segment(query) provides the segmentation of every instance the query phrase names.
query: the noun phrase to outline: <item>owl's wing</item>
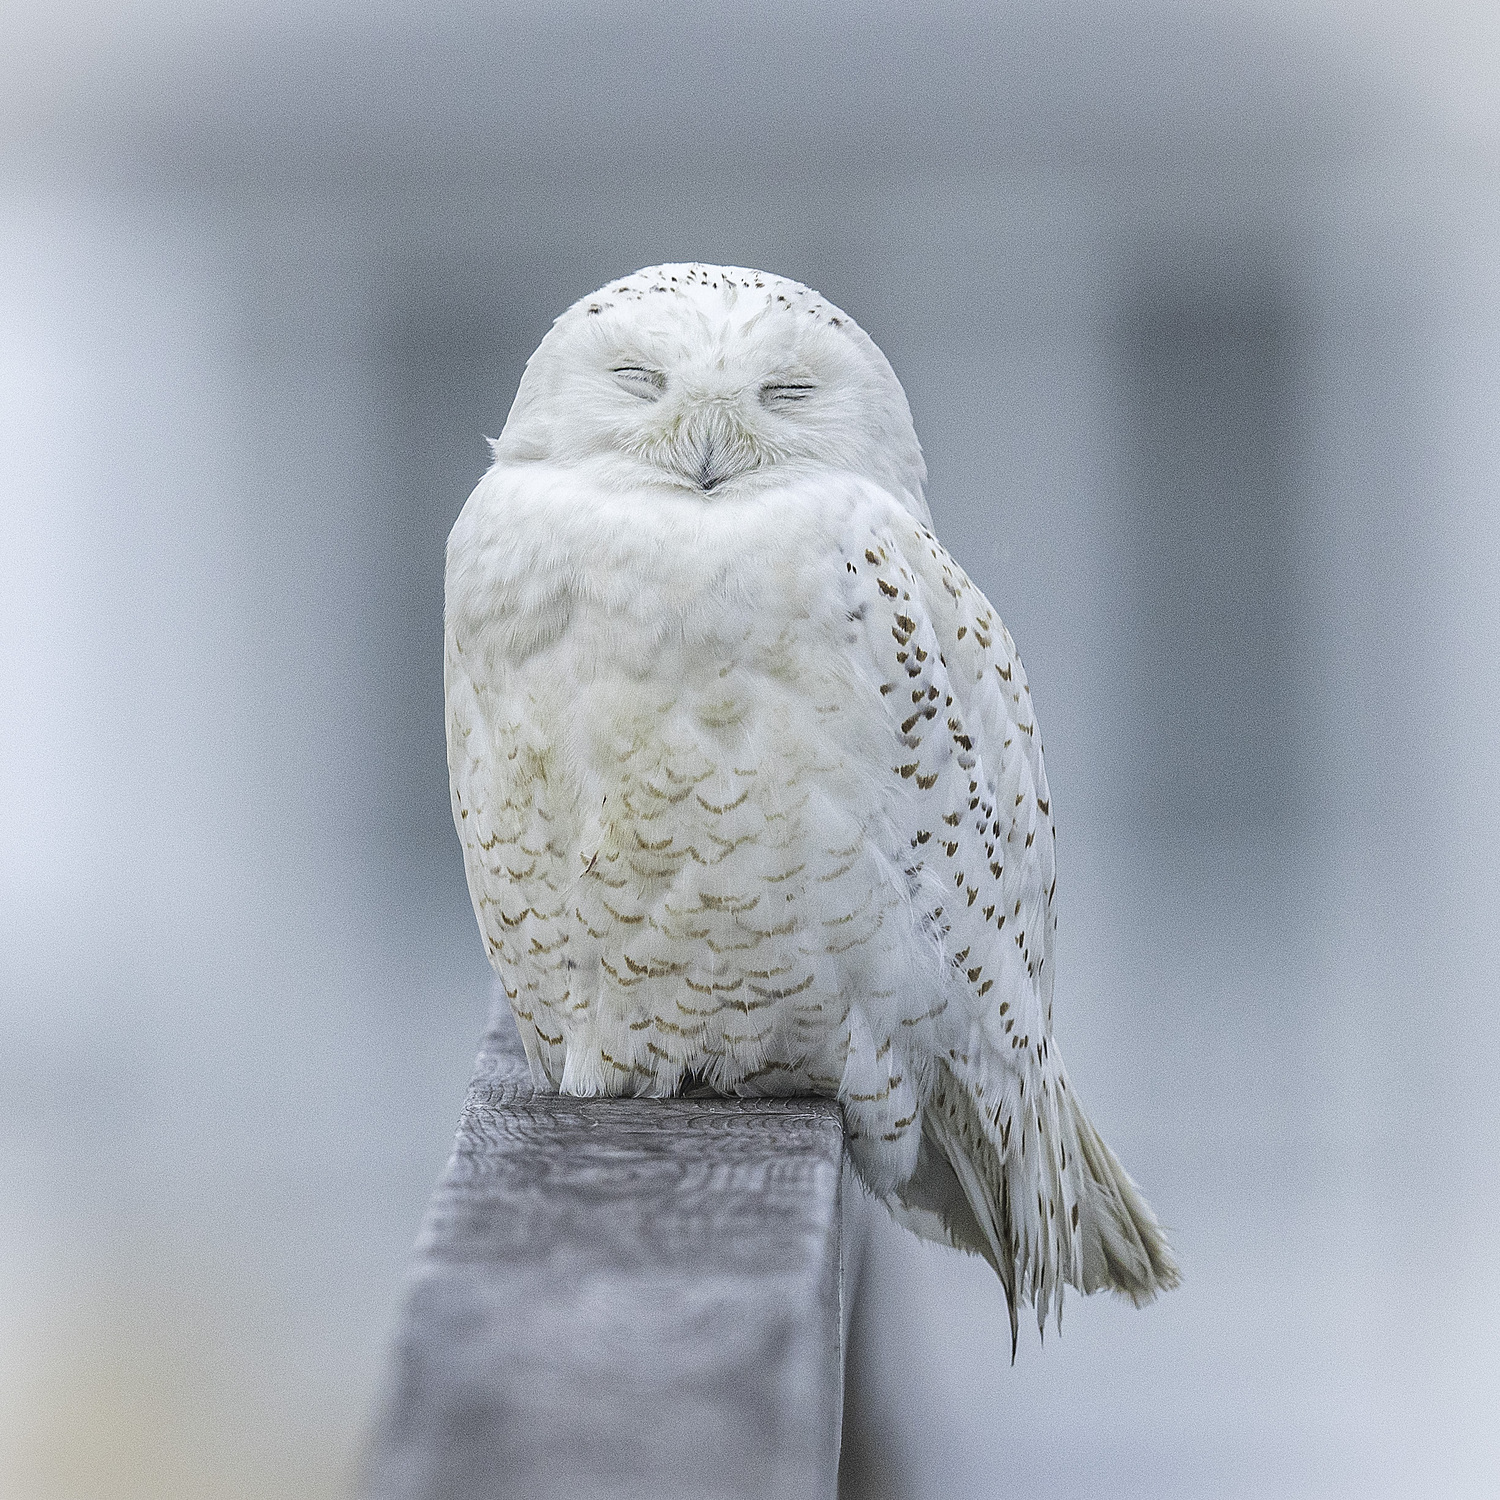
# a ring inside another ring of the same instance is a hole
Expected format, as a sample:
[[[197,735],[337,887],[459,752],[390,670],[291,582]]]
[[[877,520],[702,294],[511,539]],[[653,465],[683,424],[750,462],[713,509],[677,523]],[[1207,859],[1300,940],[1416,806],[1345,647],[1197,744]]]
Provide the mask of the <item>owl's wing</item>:
[[[505,666],[491,661],[486,672],[472,669],[464,640],[450,620],[445,635],[445,690],[450,791],[472,904],[486,950],[508,996],[536,1084],[556,1087],[565,1061],[564,1035],[555,996],[566,1000],[566,981],[558,978],[566,963],[570,887],[569,834],[548,791],[558,778],[552,738],[523,691],[504,680]]]
[[[1017,1303],[1034,1301],[1040,1324],[1067,1282],[1086,1290],[1111,1285],[1142,1301],[1176,1277],[1154,1219],[1075,1101],[1051,1038],[1055,865],[1051,802],[1031,694],[1014,643],[991,605],[923,524],[903,518],[852,536],[844,551],[850,617],[859,621],[875,662],[895,744],[892,858],[901,859],[948,974],[947,1007],[935,1024],[940,1050],[927,1083],[919,1168],[892,1208],[915,1226],[986,1255],[1006,1285],[1014,1322]]]

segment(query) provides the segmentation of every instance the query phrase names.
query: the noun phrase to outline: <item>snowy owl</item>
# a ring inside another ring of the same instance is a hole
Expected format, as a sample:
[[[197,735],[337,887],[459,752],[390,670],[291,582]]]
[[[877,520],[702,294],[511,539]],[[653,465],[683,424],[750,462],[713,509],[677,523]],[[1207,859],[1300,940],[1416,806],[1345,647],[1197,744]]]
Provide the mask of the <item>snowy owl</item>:
[[[753,270],[682,263],[650,268],[615,282],[565,311],[530,358],[490,467],[455,522],[446,558],[445,690],[452,802],[480,933],[509,998],[536,1083],[576,1095],[824,1094],[841,1100],[855,1170],[904,1225],[987,1258],[1006,1289],[1014,1345],[1018,1305],[1061,1312],[1063,1287],[1116,1289],[1140,1305],[1178,1280],[1154,1214],[1080,1107],[1052,1038],[1054,833],[1036,714],[1015,645],[992,606],[935,538],[923,493],[925,467],[903,390],[879,348],[851,318],[803,285]]]

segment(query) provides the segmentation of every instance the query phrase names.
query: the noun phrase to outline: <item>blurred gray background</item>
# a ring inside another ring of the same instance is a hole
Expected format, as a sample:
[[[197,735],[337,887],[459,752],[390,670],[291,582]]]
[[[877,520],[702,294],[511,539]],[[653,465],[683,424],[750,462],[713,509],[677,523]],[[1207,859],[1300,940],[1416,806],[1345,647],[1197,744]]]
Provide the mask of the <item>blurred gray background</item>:
[[[1003,612],[1025,655],[1043,720],[1060,826],[1059,1040],[1096,1119],[1174,1229],[1187,1283],[1151,1311],[1072,1301],[1061,1340],[1026,1338],[1011,1369],[1001,1293],[986,1267],[874,1223],[850,1361],[847,1484],[853,1498],[1491,1496],[1500,1493],[1500,1013],[1496,1009],[1500,682],[1500,13],[1488,4],[1137,3],[970,5],[294,4],[287,0],[7,1],[0,24],[0,1493],[24,1500],[313,1500],[348,1493],[422,1206],[445,1157],[484,1012],[485,971],[447,810],[440,681],[442,547],[535,342],[569,301],[637,265],[692,258],[761,266],[806,280],[849,310],[885,348],[912,398],[940,533]]]

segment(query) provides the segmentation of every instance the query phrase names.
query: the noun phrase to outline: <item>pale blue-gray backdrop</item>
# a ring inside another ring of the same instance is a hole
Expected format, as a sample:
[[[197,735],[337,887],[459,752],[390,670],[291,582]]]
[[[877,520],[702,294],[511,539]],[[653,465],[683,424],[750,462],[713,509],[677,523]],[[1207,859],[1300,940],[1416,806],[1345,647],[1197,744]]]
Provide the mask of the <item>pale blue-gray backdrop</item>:
[[[146,4],[6,5],[0,75],[0,890],[0,1491],[20,1497],[327,1497],[348,1486],[417,1220],[447,1146],[482,1017],[485,972],[446,806],[440,689],[441,549],[535,341],[571,299],[642,263],[694,258],[760,265],[811,282],[864,323],[904,378],[927,453],[937,527],[1017,635],[1042,714],[1060,829],[1059,1038],[1094,1115],[1175,1231],[1186,1285],[1151,1311],[1071,1302],[1061,1340],[1026,1338],[1012,1370],[999,1290],[985,1268],[874,1224],[850,1364],[849,1492],[864,1498],[1492,1495],[1500,1491],[1496,960],[1497,798],[1500,32],[1489,6],[1296,4],[686,5]]]

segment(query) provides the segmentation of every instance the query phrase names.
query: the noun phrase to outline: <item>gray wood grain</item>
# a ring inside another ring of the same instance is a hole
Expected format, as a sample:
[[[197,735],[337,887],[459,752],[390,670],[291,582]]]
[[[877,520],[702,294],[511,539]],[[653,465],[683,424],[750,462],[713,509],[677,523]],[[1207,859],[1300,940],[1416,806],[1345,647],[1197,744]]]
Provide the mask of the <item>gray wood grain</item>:
[[[503,996],[471,1082],[453,1157],[429,1207],[397,1349],[386,1413],[372,1446],[365,1492],[374,1500],[587,1497],[832,1497],[835,1493],[842,1391],[840,1249],[842,1122],[830,1100],[579,1100],[534,1092]]]

